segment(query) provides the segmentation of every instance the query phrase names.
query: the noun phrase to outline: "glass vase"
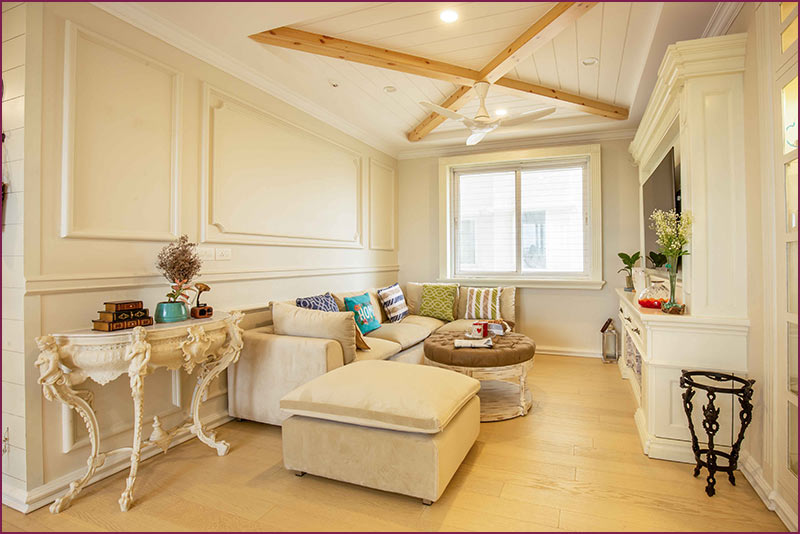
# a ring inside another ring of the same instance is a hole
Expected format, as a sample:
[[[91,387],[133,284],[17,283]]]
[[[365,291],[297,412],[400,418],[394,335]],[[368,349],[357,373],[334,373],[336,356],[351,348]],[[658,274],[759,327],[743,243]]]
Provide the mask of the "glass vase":
[[[666,313],[677,314],[684,314],[685,306],[678,303],[675,296],[677,284],[677,267],[679,256],[669,256],[667,265],[669,280],[669,300],[661,305],[661,310]]]
[[[664,303],[668,302],[669,293],[667,289],[660,280],[656,280],[642,290],[637,297],[638,303],[642,308],[660,309]]]

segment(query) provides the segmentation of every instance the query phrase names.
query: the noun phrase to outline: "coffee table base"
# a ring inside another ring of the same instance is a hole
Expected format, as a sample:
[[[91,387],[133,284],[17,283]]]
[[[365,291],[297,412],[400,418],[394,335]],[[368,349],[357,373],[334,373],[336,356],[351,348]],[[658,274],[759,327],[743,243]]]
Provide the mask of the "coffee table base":
[[[468,367],[448,365],[433,361],[425,357],[424,364],[455,371],[481,381],[481,389],[478,394],[481,402],[481,422],[492,422],[506,420],[526,415],[532,404],[532,395],[528,387],[527,378],[528,373],[533,364],[533,359],[517,364],[499,367]]]

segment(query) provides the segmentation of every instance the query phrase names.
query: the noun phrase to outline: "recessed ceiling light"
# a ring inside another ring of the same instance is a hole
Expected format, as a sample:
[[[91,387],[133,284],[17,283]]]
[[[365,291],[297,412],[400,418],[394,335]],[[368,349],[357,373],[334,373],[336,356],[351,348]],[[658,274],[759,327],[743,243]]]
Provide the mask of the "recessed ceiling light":
[[[329,82],[330,86],[334,88],[338,88],[340,84],[337,81],[333,80],[329,80]]]
[[[585,66],[591,66],[597,64],[600,60],[596,57],[585,57],[587,58],[583,58],[581,62]]]
[[[449,9],[441,12],[440,14],[440,18],[443,22],[448,23],[452,23],[457,20],[459,16],[457,12],[453,10]]]
[[[508,112],[507,111],[506,109],[498,109],[495,111],[495,115],[498,116],[506,116]]]
[[[393,93],[397,91],[396,87],[395,87],[391,85],[388,85],[383,88],[383,90],[384,92],[389,93]]]

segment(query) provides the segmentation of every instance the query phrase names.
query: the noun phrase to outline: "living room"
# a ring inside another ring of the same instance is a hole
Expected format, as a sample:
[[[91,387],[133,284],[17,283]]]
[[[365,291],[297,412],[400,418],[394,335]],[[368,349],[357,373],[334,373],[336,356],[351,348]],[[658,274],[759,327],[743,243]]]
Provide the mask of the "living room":
[[[3,136],[2,327],[3,341],[3,530],[597,531],[797,531],[797,3],[785,2],[420,2],[86,3],[2,2]]]

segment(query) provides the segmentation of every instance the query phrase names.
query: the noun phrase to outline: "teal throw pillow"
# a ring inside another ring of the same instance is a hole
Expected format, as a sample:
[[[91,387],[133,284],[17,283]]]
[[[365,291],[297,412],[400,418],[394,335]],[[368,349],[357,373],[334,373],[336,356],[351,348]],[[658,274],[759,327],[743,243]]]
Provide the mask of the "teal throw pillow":
[[[355,320],[358,327],[362,334],[366,334],[377,329],[381,326],[376,316],[368,293],[363,293],[365,294],[353,297],[348,297],[344,298],[345,309],[354,313]]]

